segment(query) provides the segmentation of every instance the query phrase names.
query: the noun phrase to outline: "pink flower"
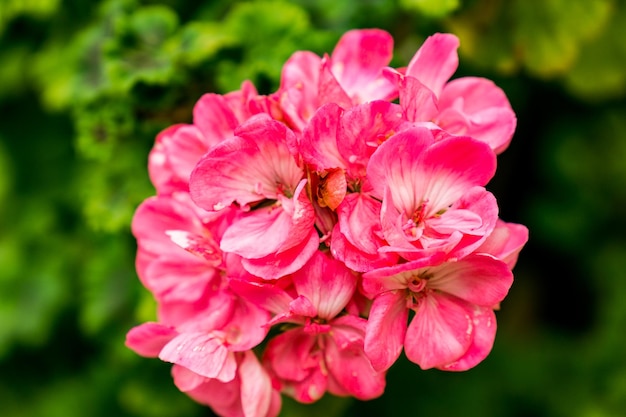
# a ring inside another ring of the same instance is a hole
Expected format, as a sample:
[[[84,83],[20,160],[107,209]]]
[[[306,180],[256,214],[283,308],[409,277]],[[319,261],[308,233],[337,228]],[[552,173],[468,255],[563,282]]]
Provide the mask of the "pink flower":
[[[300,151],[304,162],[321,177],[317,195],[319,204],[336,211],[337,221],[332,232],[331,248],[334,256],[346,263],[349,267],[358,271],[363,271],[395,263],[397,256],[387,253],[380,253],[377,249],[385,243],[380,236],[380,202],[370,196],[371,187],[366,176],[366,167],[371,156],[380,144],[397,131],[407,128],[409,124],[404,120],[402,111],[398,105],[384,101],[374,101],[354,106],[345,111],[335,104],[330,103],[320,108],[307,126],[303,133],[300,145]]]
[[[226,212],[216,214],[207,212],[199,208],[192,203],[187,193],[177,192],[169,196],[157,196],[146,199],[136,210],[132,224],[132,231],[137,240],[138,248],[136,262],[137,272],[142,282],[154,295],[159,302],[171,302],[175,301],[194,302],[200,298],[208,286],[220,286],[220,272],[223,267],[223,256],[218,243],[228,216]]]
[[[273,96],[282,110],[286,122],[297,131],[302,131],[317,109],[327,103],[335,103],[345,108],[358,104],[378,99],[389,101],[397,97],[397,87],[383,75],[383,70],[390,62],[393,51],[393,39],[387,32],[377,29],[350,30],[340,38],[331,56],[320,57],[311,52],[305,51],[296,52],[284,65],[279,89]]]
[[[508,147],[516,126],[516,117],[503,91],[496,86],[490,80],[474,77],[464,77],[448,82],[458,67],[458,56],[456,51],[459,45],[458,37],[450,34],[434,34],[427,39],[411,60],[404,75],[392,70],[386,72],[389,78],[398,80],[400,104],[405,111],[408,119],[413,122],[427,122],[431,121],[449,133],[455,135],[469,136],[487,143],[496,153],[500,153]]]
[[[264,308],[272,310],[277,314],[269,324],[291,323],[297,326],[271,339],[264,353],[264,362],[269,368],[269,372],[284,392],[301,402],[311,403],[318,400],[327,391],[336,395],[350,395],[362,399],[370,399],[381,395],[385,385],[384,374],[374,371],[363,350],[366,320],[356,316],[342,313],[353,297],[357,283],[357,276],[341,263],[318,251],[304,267],[289,277],[293,282],[294,290],[288,292],[273,285],[241,282],[236,287],[236,291],[245,296],[249,295]]]
[[[467,77],[449,81],[458,67],[458,40],[454,35],[436,34],[427,39],[406,68],[390,69],[394,39],[379,28],[347,31],[330,55],[319,56],[307,51],[295,52],[283,67],[279,91],[260,97],[251,82],[244,82],[240,90],[225,95],[205,94],[195,104],[192,124],[180,124],[161,131],[149,156],[148,169],[157,194],[138,206],[131,228],[137,242],[136,272],[157,303],[157,320],[134,327],[127,334],[126,345],[139,354],[171,363],[175,386],[222,417],[275,417],[281,409],[281,392],[301,402],[312,403],[327,393],[367,400],[383,394],[386,373],[404,349],[407,357],[424,369],[467,370],[482,361],[493,347],[496,329],[495,311],[508,292],[519,252],[529,238],[526,226],[500,221],[495,197],[485,187],[496,171],[496,154],[507,148],[515,128],[516,118],[504,93],[487,79]]]
[[[306,181],[303,170],[292,153],[290,145],[294,143],[293,133],[281,123],[273,120],[265,115],[258,115],[238,127],[234,136],[209,151],[200,161],[192,173],[190,181],[190,192],[195,203],[208,210],[220,210],[230,207],[235,201],[242,213],[225,230],[220,245],[223,251],[237,254],[244,258],[243,265],[250,272],[265,278],[273,279],[297,270],[312,256],[318,245],[319,239],[314,227],[315,213],[312,205],[306,194]]]
[[[176,365],[172,368],[172,372],[176,386],[183,392],[200,403],[207,405],[212,408],[214,412],[223,417],[275,417],[279,413],[281,406],[281,398],[279,392],[273,388],[269,376],[256,357],[251,351],[235,353],[236,373],[232,380],[225,382],[215,378],[207,378],[197,374],[184,367]]]
[[[384,370],[390,367],[398,357],[403,347],[407,357],[423,369],[434,368],[459,371],[471,368],[484,359],[491,350],[495,336],[496,324],[493,308],[505,297],[514,277],[506,264],[488,255],[474,254],[457,261],[442,261],[442,257],[427,258],[369,272],[363,275],[363,290],[373,298],[365,339],[365,350],[375,369]],[[407,329],[408,311],[412,309],[415,313]]]
[[[497,204],[493,195],[482,187],[493,177],[496,166],[495,155],[486,144],[467,137],[451,137],[437,142],[429,129],[417,127],[397,133],[381,145],[372,156],[367,167],[368,178],[373,188],[372,196],[382,201],[381,214],[382,235],[388,244],[379,250],[394,252],[408,260],[416,260],[440,252],[459,257],[465,256],[482,243],[495,226],[497,219]]]
[[[258,95],[254,86],[249,82],[243,82],[241,90],[224,95],[220,95],[211,93],[205,94],[198,100],[193,110],[193,124],[178,124],[165,129],[158,135],[154,146],[150,153],[148,167],[151,180],[159,195],[168,194],[178,191],[188,191],[188,183],[191,172],[201,157],[211,148],[232,135],[237,126],[255,114],[270,111],[263,98]]]

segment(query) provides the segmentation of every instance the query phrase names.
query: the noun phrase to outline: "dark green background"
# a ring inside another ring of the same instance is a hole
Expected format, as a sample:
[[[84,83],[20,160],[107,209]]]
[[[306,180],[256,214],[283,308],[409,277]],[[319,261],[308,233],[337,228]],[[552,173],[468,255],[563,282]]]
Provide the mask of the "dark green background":
[[[376,401],[362,402],[327,397],[314,407],[301,407],[286,399],[281,416],[389,416],[484,417],[509,416],[618,417],[626,415],[626,6],[616,0],[446,0],[280,1],[0,0],[0,415],[7,417],[211,416],[211,412],[178,392],[171,381],[168,364],[139,357],[122,345],[127,329],[154,316],[154,302],[138,281],[134,269],[135,242],[128,229],[135,206],[154,192],[147,178],[146,159],[157,131],[174,123],[190,122],[193,103],[205,92],[225,93],[238,88],[243,79],[251,79],[263,94],[276,90],[282,64],[296,49],[330,52],[343,31],[374,26],[390,31],[396,42],[394,66],[405,65],[427,36],[437,31],[453,32],[461,38],[459,75],[488,76],[505,90],[518,117],[518,128],[510,148],[500,156],[497,175],[488,187],[498,197],[502,219],[527,225],[531,236],[514,271],[516,280],[498,315],[499,330],[492,354],[479,366],[462,374],[422,370],[403,359],[390,370],[386,393]]]

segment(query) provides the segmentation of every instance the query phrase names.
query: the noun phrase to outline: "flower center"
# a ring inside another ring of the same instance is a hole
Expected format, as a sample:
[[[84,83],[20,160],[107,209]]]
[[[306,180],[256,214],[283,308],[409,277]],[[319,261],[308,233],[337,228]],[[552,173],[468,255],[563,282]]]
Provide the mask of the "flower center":
[[[427,201],[423,201],[414,211],[403,227],[403,230],[407,236],[415,238],[419,238],[421,235],[423,227],[422,223],[423,223],[426,213]]]
[[[427,279],[419,277],[420,276],[413,276],[411,280],[408,283],[408,288],[411,292],[416,293],[422,292],[426,286],[427,282]]]

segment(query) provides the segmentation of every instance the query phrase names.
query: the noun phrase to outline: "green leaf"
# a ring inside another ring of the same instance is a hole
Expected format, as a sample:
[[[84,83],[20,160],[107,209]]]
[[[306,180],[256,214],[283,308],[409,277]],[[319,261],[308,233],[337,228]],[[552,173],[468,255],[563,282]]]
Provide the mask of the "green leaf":
[[[168,84],[176,74],[176,55],[164,47],[169,39],[174,35],[178,27],[178,17],[172,10],[164,6],[145,6],[128,16],[124,16],[114,22],[114,37],[108,41],[104,47],[104,69],[114,88],[121,93],[127,93],[137,82],[144,82],[148,84]]]
[[[180,56],[181,61],[191,66],[196,66],[205,61],[213,57],[222,49],[236,44],[236,36],[233,34],[224,30],[221,25],[215,22],[205,22],[198,21],[191,22],[184,26],[175,38],[174,37],[168,46],[169,49],[176,49]]]
[[[419,12],[425,16],[432,18],[441,18],[446,16],[458,9],[459,5],[459,0],[400,0],[400,6],[406,9]]]

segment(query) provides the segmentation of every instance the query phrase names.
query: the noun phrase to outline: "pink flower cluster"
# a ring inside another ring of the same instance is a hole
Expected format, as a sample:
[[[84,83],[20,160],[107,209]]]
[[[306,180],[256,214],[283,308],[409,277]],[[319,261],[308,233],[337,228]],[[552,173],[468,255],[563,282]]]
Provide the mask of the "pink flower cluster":
[[[529,233],[524,226],[499,220],[496,198],[484,188],[496,172],[496,155],[509,146],[517,121],[505,94],[489,80],[469,76],[449,81],[458,66],[458,38],[449,34],[435,34],[427,39],[405,68],[390,68],[394,40],[386,31],[373,29],[347,31],[330,55],[320,57],[311,52],[298,51],[285,63],[278,92],[260,96],[252,84],[244,81],[241,90],[224,95],[204,94],[195,105],[192,124],[175,125],[160,132],[149,158],[149,174],[158,194],[139,205],[131,227],[138,244],[136,268],[142,282],[158,303],[158,321],[141,324],[128,332],[126,344],[139,354],[172,363],[175,386],[222,416],[266,417],[279,414],[282,393],[305,403],[315,402],[326,393],[369,400],[384,393],[386,372],[402,353],[423,369],[466,370],[481,362],[491,350],[496,332],[495,312],[513,282],[512,269]]]

